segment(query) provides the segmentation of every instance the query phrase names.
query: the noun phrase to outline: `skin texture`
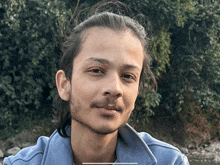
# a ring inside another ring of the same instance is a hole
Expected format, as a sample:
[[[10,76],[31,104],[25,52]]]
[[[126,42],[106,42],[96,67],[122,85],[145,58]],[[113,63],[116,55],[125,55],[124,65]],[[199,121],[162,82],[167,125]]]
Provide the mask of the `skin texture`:
[[[129,29],[122,31],[114,31],[107,28],[94,27],[83,33],[83,41],[81,50],[75,58],[73,62],[73,69],[71,82],[67,78],[66,80],[65,74],[62,70],[58,71],[56,77],[56,81],[59,94],[62,99],[70,102],[72,119],[71,128],[71,143],[74,156],[74,161],[76,164],[80,164],[84,162],[114,162],[116,158],[115,151],[117,140],[117,136],[118,128],[126,123],[134,107],[137,96],[141,71],[143,66],[144,52],[143,46],[139,40]]]

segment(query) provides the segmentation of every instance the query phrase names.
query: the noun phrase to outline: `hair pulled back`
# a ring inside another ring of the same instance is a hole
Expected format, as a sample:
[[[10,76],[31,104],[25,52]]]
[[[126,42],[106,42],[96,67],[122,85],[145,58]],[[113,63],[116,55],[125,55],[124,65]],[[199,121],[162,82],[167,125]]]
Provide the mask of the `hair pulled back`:
[[[115,31],[124,31],[129,29],[141,42],[145,50],[147,46],[146,37],[146,33],[144,27],[140,25],[137,21],[134,20],[129,17],[122,15],[104,11],[100,13],[95,13],[79,24],[71,31],[68,37],[66,37],[62,43],[61,48],[63,55],[60,62],[60,69],[64,71],[67,79],[71,80],[72,71],[73,65],[73,61],[80,51],[83,41],[83,32],[93,27],[98,27],[107,28],[111,29]],[[57,129],[60,135],[64,137],[68,137],[66,130],[67,126],[71,124],[71,120],[70,105],[69,101],[63,101],[58,94],[54,99],[53,106],[55,113],[54,122]],[[155,79],[150,70],[148,58],[146,54],[143,63],[143,68],[141,74],[140,81],[140,85],[139,87],[142,92],[145,87],[145,78],[142,76],[146,75],[150,76],[154,81]]]

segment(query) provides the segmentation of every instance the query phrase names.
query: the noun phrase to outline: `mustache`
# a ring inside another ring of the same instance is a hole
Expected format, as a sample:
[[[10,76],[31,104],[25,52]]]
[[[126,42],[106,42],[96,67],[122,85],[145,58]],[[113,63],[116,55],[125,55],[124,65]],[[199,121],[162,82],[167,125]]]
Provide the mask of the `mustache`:
[[[108,106],[114,107],[115,110],[119,111],[123,111],[123,107],[116,103],[116,101],[106,98],[107,99],[100,100],[96,100],[91,102],[90,107],[91,108],[101,108],[110,107]]]

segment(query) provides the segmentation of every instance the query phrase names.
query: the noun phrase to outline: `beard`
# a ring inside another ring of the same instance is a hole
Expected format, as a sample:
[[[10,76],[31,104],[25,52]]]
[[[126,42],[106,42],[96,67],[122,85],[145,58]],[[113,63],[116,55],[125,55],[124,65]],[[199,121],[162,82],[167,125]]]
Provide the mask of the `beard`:
[[[100,129],[96,129],[91,126],[85,122],[74,116],[71,116],[71,119],[74,120],[79,123],[91,130],[93,132],[97,134],[104,135],[110,134],[113,133],[119,129],[117,128],[113,130]]]
[[[73,120],[79,123],[85,127],[86,127],[96,134],[105,135],[113,133],[117,131],[119,127],[117,127],[114,129],[107,129],[102,127],[96,128],[93,126],[88,123],[90,122],[86,122],[83,118],[79,113],[85,110],[82,104],[76,99],[71,94],[70,102],[71,120]],[[109,99],[104,99],[106,100],[98,101],[94,101],[90,103],[90,108],[94,108],[98,105],[107,104],[109,103]],[[107,119],[105,120],[112,120],[113,116],[103,116],[102,117]],[[122,110],[122,108],[121,106],[117,106],[118,109],[121,110]],[[122,124],[123,126],[126,122]]]

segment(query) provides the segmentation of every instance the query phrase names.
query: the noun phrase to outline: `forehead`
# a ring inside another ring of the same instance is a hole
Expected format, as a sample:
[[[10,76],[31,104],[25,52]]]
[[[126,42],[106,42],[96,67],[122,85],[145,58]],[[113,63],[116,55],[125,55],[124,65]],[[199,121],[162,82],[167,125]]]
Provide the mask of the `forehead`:
[[[111,29],[106,27],[92,27],[83,31],[81,37],[82,41],[82,45],[87,39],[87,42],[90,42],[92,40],[101,41],[100,40],[105,41],[103,40],[108,41],[110,39],[116,40],[120,39],[122,41],[127,39],[131,39],[129,41],[131,44],[134,40],[141,43],[142,45],[143,50],[144,48],[144,47],[142,43],[144,41],[141,41],[135,33],[129,28],[124,29],[120,30]],[[97,39],[98,37],[100,39],[98,40]]]
[[[81,62],[93,57],[98,58],[102,58],[106,59],[111,62],[111,61],[124,63],[137,63],[142,68],[143,61],[144,57],[144,48],[141,42],[138,37],[134,35],[132,31],[128,29],[120,31],[116,31],[108,28],[97,27],[93,27],[83,32],[81,37],[82,41],[80,51],[78,55],[75,57],[77,58],[79,62]]]

